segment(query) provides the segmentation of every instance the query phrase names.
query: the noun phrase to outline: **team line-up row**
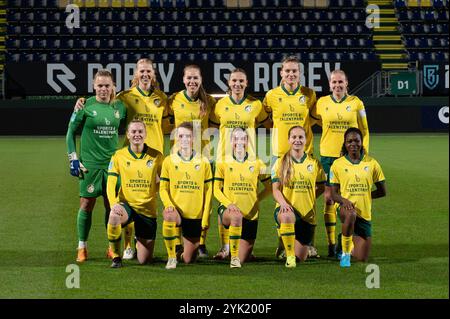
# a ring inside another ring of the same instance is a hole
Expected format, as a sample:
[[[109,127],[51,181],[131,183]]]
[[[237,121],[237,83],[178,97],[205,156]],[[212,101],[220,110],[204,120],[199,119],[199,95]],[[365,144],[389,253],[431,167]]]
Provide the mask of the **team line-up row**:
[[[77,262],[87,261],[87,243],[96,197],[104,196],[106,223],[109,243],[108,256],[113,259],[112,267],[121,267],[120,242],[123,227],[125,240],[124,259],[131,259],[134,255],[131,239],[134,227],[137,259],[142,264],[152,261],[156,232],[156,195],[158,191],[164,206],[163,238],[168,252],[167,269],[177,268],[177,257],[187,263],[207,254],[206,243],[213,194],[221,204],[218,210],[219,231],[222,249],[214,256],[219,259],[231,258],[230,266],[238,268],[244,262],[252,259],[252,250],[256,237],[259,201],[272,192],[277,203],[274,214],[279,236],[278,256],[286,256],[286,267],[295,267],[297,260],[303,261],[314,251],[315,205],[317,197],[324,193],[325,206],[324,217],[330,258],[339,255],[341,266],[348,268],[352,254],[357,260],[367,261],[371,244],[371,199],[385,196],[384,176],[377,161],[369,156],[369,134],[364,105],[358,98],[347,94],[348,80],[343,70],[332,71],[329,82],[331,94],[316,100],[315,91],[300,85],[300,65],[297,57],[289,56],[282,61],[281,84],[267,93],[262,103],[246,93],[247,77],[244,70],[236,69],[229,75],[227,95],[216,102],[203,88],[200,68],[195,65],[185,66],[183,79],[186,89],[167,97],[158,87],[152,60],[142,59],[137,62],[131,88],[116,95],[112,74],[106,70],[98,71],[94,79],[95,97],[78,100],[69,123],[67,142],[71,174],[79,177],[80,203],[77,220],[78,240]],[[193,149],[197,133],[212,124],[219,126],[219,141],[214,164]],[[269,169],[255,154],[255,128],[259,125],[272,128],[272,158]],[[175,121],[175,145],[171,154],[163,159],[164,142],[163,124],[172,115]],[[312,156],[312,126],[316,124],[322,127],[320,146],[320,162]],[[122,121],[128,122],[125,146],[117,151],[118,129]],[[335,231],[337,211],[342,222],[342,235],[336,246]],[[75,135],[76,130],[81,128],[81,143],[77,153]],[[263,181],[264,189],[258,193],[258,180]]]

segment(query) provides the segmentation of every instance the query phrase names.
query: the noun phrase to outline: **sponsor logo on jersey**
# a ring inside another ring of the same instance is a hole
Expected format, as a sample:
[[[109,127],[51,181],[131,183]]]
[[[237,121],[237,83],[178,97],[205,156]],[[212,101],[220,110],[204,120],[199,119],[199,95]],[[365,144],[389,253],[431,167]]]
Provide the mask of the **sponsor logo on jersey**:
[[[138,176],[139,178],[143,178],[143,176],[142,172],[138,170],[138,172],[137,170]]]
[[[103,118],[105,119],[105,123],[106,125],[110,125],[111,123],[107,118]]]
[[[245,181],[245,179],[243,175],[241,173],[240,176],[240,181],[243,182]]]
[[[337,118],[340,120],[344,119],[343,118],[343,116],[338,113],[337,114]]]
[[[357,174],[355,174],[355,178],[356,182],[360,182],[361,180]]]
[[[93,184],[89,184],[87,187],[87,192],[89,193],[93,193],[95,189],[94,185]]]
[[[185,171],[185,176],[187,180],[190,180],[191,178],[191,176],[186,172]]]

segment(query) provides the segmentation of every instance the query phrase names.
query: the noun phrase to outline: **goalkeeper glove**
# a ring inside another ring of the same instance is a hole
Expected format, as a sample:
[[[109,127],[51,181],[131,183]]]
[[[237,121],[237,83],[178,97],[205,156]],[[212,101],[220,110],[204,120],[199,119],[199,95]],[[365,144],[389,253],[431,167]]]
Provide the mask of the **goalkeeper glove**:
[[[87,172],[87,170],[79,160],[78,161],[77,154],[74,152],[69,154],[70,168],[70,173],[71,175],[76,177],[81,176],[81,171],[85,173]]]

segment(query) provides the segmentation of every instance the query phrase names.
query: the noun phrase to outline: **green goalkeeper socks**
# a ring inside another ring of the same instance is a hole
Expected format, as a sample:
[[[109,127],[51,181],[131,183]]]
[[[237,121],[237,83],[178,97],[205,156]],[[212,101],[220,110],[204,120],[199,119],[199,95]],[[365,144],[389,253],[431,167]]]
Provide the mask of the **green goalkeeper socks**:
[[[80,208],[78,212],[77,221],[78,237],[79,241],[87,241],[89,234],[91,226],[92,220],[92,214],[91,212],[87,212],[81,209]]]

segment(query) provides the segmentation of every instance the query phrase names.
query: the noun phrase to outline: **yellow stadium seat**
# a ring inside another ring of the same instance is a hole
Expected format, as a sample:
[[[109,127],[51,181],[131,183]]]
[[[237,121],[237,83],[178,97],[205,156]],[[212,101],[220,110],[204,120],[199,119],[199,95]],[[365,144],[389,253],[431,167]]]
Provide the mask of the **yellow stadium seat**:
[[[317,0],[315,1],[316,7],[321,8],[325,8],[329,7],[329,0]]]
[[[119,7],[119,8],[123,6],[123,0],[112,0],[112,7]]]
[[[110,1],[111,0],[97,0],[98,2],[98,6],[101,7],[109,7],[111,6]]]
[[[132,8],[135,7],[135,1],[133,0],[124,0],[123,3],[124,1],[124,6],[128,8]]]
[[[229,7],[234,7],[234,8],[238,7],[239,3],[239,1],[237,0],[226,0],[226,6]]]
[[[420,6],[419,3],[420,0],[408,0],[407,3],[408,6],[411,7],[418,7]]]
[[[149,7],[149,4],[147,0],[137,0],[137,7],[141,7],[146,8],[144,7]]]
[[[243,8],[247,8],[251,7],[251,0],[239,0],[239,7]]]
[[[72,0],[71,2],[79,7],[80,7],[80,8],[85,6],[85,1],[83,0]]]
[[[432,7],[433,5],[432,1],[430,0],[421,0],[420,2],[420,6],[423,7]]]
[[[301,3],[303,7],[315,7],[316,3],[315,4],[315,0],[302,0]]]
[[[85,0],[85,7],[89,8],[96,7],[97,5],[95,0]]]

